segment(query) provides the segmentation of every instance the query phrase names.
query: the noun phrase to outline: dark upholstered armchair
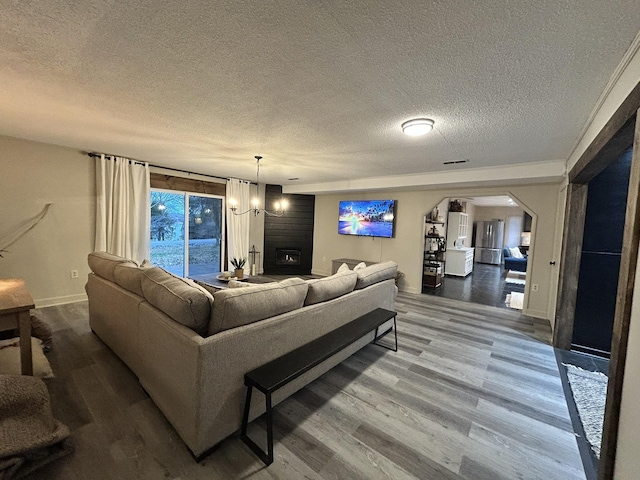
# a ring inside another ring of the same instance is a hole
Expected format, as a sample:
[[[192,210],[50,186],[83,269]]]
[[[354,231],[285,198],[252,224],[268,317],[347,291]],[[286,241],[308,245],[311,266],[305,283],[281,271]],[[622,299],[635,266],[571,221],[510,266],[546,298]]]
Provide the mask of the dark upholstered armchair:
[[[505,270],[510,270],[522,272],[526,272],[527,264],[527,256],[525,255],[521,258],[516,258],[512,256],[509,247],[503,248],[504,258],[504,262]]]

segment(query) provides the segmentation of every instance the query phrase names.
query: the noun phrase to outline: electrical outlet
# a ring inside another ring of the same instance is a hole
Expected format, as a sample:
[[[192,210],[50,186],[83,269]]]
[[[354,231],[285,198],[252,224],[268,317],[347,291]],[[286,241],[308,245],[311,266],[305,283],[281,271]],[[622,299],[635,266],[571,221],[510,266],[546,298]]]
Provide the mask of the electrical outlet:
[[[78,270],[72,270],[71,269],[70,274],[71,279],[77,279],[79,277],[79,273]]]
[[[539,291],[539,284],[532,284],[532,291],[535,292]]]

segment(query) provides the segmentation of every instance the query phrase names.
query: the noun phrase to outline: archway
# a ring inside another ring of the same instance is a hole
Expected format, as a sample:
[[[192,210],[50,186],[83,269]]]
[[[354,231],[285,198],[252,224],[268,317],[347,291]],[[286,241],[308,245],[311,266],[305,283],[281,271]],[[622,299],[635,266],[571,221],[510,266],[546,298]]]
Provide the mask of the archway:
[[[531,269],[531,263],[526,256],[534,254],[535,231],[537,216],[522,202],[509,192],[457,197],[446,197],[426,212],[424,220],[424,252],[422,293],[506,308],[505,301],[507,296],[513,293],[514,305],[525,313],[530,287],[526,279],[526,272]],[[450,212],[449,203],[459,199],[463,212]],[[505,247],[511,247],[520,258],[504,258]],[[455,215],[455,226],[450,222],[451,215]],[[464,222],[460,221],[459,216],[464,216]]]

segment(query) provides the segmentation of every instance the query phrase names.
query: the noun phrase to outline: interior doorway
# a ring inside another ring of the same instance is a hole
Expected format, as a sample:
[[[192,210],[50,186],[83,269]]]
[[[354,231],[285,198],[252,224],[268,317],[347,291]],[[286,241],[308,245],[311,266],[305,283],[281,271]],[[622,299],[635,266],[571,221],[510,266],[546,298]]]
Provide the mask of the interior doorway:
[[[519,310],[523,310],[525,305],[527,260],[528,251],[531,246],[532,217],[508,195],[446,198],[425,215],[423,282],[422,293],[463,301]]]
[[[633,149],[629,148],[614,162],[608,166],[588,183],[588,188],[583,240],[580,261],[574,323],[571,345],[572,349],[609,358],[610,354],[623,240],[626,206]]]
[[[640,126],[637,121],[637,112],[640,105],[640,83],[638,83],[617,109],[568,173],[568,179],[563,236],[554,337],[554,347],[567,349],[571,347],[574,323],[580,261],[583,240],[580,234],[585,221],[588,189],[589,182],[607,167],[614,162],[630,147],[634,147],[631,168],[624,227],[612,337],[609,373],[600,460],[598,467],[599,478],[613,478],[616,460],[623,387],[628,349],[638,254],[638,244],[640,240],[640,181],[639,152]],[[630,440],[629,434],[621,440]]]

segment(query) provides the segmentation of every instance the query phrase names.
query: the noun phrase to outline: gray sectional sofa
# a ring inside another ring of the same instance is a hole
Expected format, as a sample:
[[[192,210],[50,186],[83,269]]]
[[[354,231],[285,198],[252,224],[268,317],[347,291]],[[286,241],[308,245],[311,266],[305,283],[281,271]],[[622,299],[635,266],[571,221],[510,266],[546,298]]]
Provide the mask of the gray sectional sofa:
[[[379,263],[356,271],[347,270],[325,278],[305,281],[298,278],[291,278],[281,282],[222,290],[208,289],[188,279],[177,277],[157,267],[140,266],[129,260],[102,252],[94,252],[87,257],[91,270],[86,287],[88,296],[91,328],[128,366],[195,456],[199,456],[240,428],[245,395],[244,374],[378,307],[393,310],[397,291],[394,279],[398,268],[394,262]],[[276,404],[373,340],[372,333],[327,360],[277,392],[272,400]],[[264,413],[264,402],[252,402],[250,420]]]

